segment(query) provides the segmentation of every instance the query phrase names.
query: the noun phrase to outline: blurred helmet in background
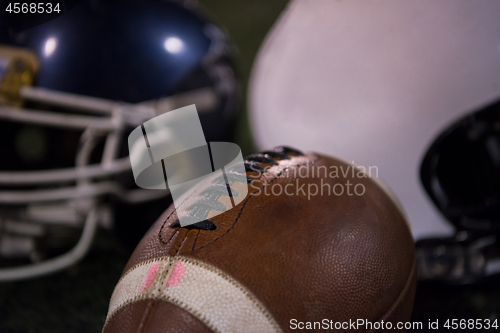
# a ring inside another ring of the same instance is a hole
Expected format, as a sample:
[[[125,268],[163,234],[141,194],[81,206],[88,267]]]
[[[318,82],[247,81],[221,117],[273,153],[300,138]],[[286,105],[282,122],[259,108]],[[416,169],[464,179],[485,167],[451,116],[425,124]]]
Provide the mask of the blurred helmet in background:
[[[226,33],[201,13],[192,1],[81,1],[64,15],[41,25],[18,32],[11,30],[5,17],[0,19],[0,199],[0,266],[16,265],[29,258],[33,264],[0,269],[0,281],[26,278],[45,274],[65,267],[81,258],[87,250],[98,224],[110,229],[114,221],[121,232],[137,240],[169,203],[168,192],[137,189],[134,183],[129,160],[126,139],[131,130],[157,115],[191,104],[196,104],[206,139],[212,141],[230,141],[238,105],[239,93],[231,58],[231,50]],[[72,250],[66,253],[69,244],[76,244]]]
[[[473,280],[487,270],[484,249],[490,251],[500,229],[500,40],[500,2],[492,0],[478,3],[465,0],[421,1],[380,0],[376,1],[310,1],[296,0],[291,2],[267,38],[254,66],[250,89],[250,120],[256,144],[260,148],[286,144],[337,156],[364,165],[377,167],[379,176],[387,182],[400,199],[407,213],[415,239],[438,235],[451,237],[459,249],[438,248],[443,242],[422,243],[422,255],[433,262],[420,270],[424,276],[460,281]],[[462,259],[473,252],[470,264]],[[484,242],[483,235],[494,238]]]

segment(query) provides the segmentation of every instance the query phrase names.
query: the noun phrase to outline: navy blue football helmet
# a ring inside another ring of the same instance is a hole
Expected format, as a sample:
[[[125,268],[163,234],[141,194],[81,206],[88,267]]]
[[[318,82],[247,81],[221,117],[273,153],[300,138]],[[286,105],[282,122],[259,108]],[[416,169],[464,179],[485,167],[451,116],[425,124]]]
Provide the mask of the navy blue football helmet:
[[[0,269],[0,281],[27,278],[46,274],[66,267],[81,258],[87,250],[98,225],[109,227],[120,218],[132,220],[136,217],[147,220],[139,208],[141,204],[161,201],[161,209],[165,209],[167,193],[138,189],[133,182],[125,139],[130,131],[150,118],[186,105],[196,104],[207,141],[231,141],[238,105],[239,91],[231,59],[231,49],[226,33],[201,13],[196,3],[191,1],[129,0],[96,1],[82,0],[65,14],[48,22],[22,31],[14,32],[4,12],[0,16],[0,176],[0,265],[13,267]],[[69,234],[82,233],[74,248],[65,254],[54,256],[64,246]],[[28,259],[32,261],[27,265],[17,266],[18,261]],[[158,210],[147,208],[145,214],[156,215]],[[45,244],[48,239],[54,241],[56,250]],[[130,203],[140,205],[129,208]]]

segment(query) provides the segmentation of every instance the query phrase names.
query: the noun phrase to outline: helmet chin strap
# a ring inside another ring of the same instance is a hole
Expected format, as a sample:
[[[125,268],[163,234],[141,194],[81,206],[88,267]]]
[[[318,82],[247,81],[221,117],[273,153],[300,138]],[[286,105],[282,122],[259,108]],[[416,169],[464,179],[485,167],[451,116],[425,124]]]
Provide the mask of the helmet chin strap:
[[[94,206],[89,212],[86,218],[83,230],[80,238],[76,245],[68,252],[60,256],[38,263],[11,268],[4,268],[0,269],[0,281],[4,282],[9,281],[27,279],[46,275],[66,268],[83,258],[89,249],[96,230],[98,219],[98,207]]]

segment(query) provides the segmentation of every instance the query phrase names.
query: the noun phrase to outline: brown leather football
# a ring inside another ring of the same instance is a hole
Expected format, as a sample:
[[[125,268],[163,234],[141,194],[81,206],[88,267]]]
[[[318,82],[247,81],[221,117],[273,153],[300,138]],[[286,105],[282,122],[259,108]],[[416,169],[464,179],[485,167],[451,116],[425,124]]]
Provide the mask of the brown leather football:
[[[281,147],[251,156],[245,160],[246,178],[226,172],[235,197],[248,185],[248,194],[236,207],[212,218],[209,211],[226,204],[230,197],[213,184],[201,184],[201,196],[191,197],[177,209],[181,215],[201,206],[207,212],[206,220],[181,228],[173,205],[163,214],[142,239],[125,268],[112,296],[103,332],[269,332],[294,331],[302,329],[363,332],[379,329],[397,328],[396,324],[410,319],[415,294],[416,276],[413,240],[403,212],[394,196],[370,170],[333,158],[313,153],[304,154],[291,148]]]

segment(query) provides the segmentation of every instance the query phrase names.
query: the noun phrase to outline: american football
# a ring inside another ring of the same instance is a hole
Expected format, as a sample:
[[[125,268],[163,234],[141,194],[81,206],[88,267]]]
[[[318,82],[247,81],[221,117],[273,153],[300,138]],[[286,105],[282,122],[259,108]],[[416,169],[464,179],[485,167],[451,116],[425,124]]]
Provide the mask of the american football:
[[[238,196],[238,189],[248,185],[248,194],[235,208],[210,218],[210,211],[220,209],[230,197],[217,182],[200,184],[202,195],[192,198],[187,195],[184,204],[176,209],[172,205],[147,232],[130,259],[112,295],[104,332],[279,332],[301,328],[334,330],[341,328],[362,332],[380,329],[397,328],[397,324],[410,319],[415,294],[416,278],[414,243],[405,217],[396,199],[374,175],[369,175],[366,169],[334,158],[312,153],[304,153],[288,147],[280,147],[249,156],[244,160],[246,175],[227,173],[233,196]],[[181,228],[178,222],[178,214],[201,208],[206,211],[207,220]]]

